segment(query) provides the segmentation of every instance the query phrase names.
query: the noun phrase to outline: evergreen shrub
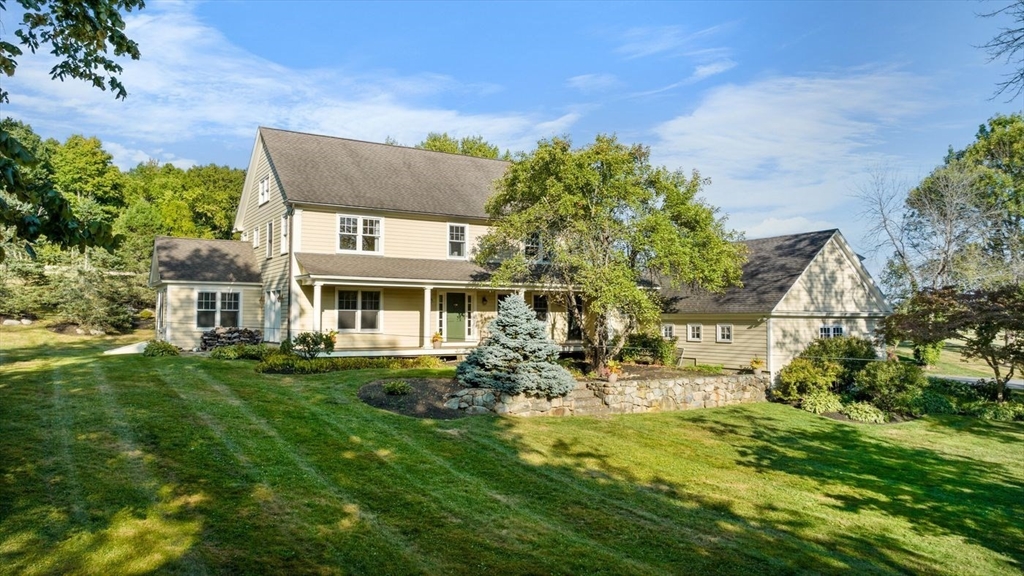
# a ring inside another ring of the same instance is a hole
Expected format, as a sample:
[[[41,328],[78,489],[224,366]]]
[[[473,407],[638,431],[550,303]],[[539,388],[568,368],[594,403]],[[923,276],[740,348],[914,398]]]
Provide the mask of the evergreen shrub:
[[[843,369],[839,364],[826,360],[812,360],[805,358],[797,357],[780,370],[777,383],[772,389],[773,398],[785,401],[797,401],[813,393],[829,391]]]
[[[852,386],[858,373],[878,358],[874,344],[869,340],[857,337],[845,336],[833,338],[822,338],[814,340],[800,355],[800,357],[813,360],[817,362],[832,362],[841,368],[835,378],[836,391],[843,392]]]
[[[162,341],[150,340],[143,351],[143,356],[150,357],[179,356],[180,354],[180,349],[176,346],[168,342]]]
[[[528,307],[522,297],[513,296],[503,300],[499,305],[498,315],[488,326],[489,336],[456,368],[456,378],[463,385],[469,387],[489,387],[508,394],[531,393],[550,397],[566,395],[575,388],[576,382],[568,371],[557,363],[560,348],[548,338],[545,324],[537,320],[534,311]]]
[[[917,396],[921,394],[927,384],[927,380],[920,366],[895,360],[889,360],[882,362],[873,362],[856,376],[856,393],[858,397],[869,402],[884,411],[907,413]]]

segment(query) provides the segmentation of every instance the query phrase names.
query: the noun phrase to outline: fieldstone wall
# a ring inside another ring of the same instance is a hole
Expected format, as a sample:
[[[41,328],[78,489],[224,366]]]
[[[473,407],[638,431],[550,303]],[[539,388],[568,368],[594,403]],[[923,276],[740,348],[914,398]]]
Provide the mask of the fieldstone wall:
[[[579,382],[575,390],[565,397],[548,398],[541,396],[504,394],[488,388],[466,388],[451,395],[445,405],[447,408],[465,410],[468,414],[481,414],[490,412],[518,416],[547,416],[592,415],[682,410],[765,401],[770,379],[766,376],[740,375],[644,380],[623,379],[615,383],[600,381]]]

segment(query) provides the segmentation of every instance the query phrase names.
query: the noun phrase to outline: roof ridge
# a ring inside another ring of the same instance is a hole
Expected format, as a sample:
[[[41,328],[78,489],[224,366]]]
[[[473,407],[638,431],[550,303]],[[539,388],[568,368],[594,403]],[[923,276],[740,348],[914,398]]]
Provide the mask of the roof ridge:
[[[258,130],[265,130],[289,133],[303,136],[307,136],[331,139],[383,147],[395,148],[428,153],[442,154],[447,156],[458,157],[497,162],[509,164],[509,161],[498,158],[487,158],[463,154],[446,152],[421,148],[399,144],[391,144],[380,142],[375,142],[367,140],[307,132],[263,126],[259,126]]]

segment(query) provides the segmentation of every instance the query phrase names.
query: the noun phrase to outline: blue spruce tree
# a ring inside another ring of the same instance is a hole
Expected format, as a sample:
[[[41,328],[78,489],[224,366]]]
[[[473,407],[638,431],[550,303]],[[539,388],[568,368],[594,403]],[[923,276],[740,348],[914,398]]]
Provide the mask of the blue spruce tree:
[[[509,394],[532,393],[550,397],[566,395],[574,389],[576,383],[570,373],[556,363],[559,353],[559,347],[547,337],[545,324],[537,320],[534,313],[520,296],[512,295],[499,303],[498,316],[488,325],[489,335],[456,369],[456,378],[462,385],[470,387],[489,387]]]

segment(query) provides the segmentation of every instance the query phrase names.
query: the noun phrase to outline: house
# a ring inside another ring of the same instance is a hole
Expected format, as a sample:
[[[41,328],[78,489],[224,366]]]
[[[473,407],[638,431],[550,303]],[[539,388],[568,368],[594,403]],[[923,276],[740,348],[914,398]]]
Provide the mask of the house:
[[[467,353],[483,336],[501,298],[519,292],[548,325],[552,338],[567,350],[581,349],[581,330],[540,286],[514,285],[499,289],[489,286],[490,273],[473,262],[474,247],[489,228],[485,205],[507,162],[261,127],[257,134],[234,226],[242,241],[157,237],[149,282],[157,290],[157,337],[185,348],[198,347],[202,332],[218,326],[261,329],[266,341],[277,342],[305,331],[337,331],[336,355],[459,355]],[[756,355],[769,359],[770,369],[782,365],[827,326],[829,334],[868,334],[888,310],[883,298],[841,235],[835,230],[748,242],[751,260],[744,269],[745,286],[717,296],[683,291],[664,291],[672,306],[664,315],[664,335],[677,337],[683,360],[743,367]]]
[[[476,345],[503,297],[519,292],[549,326],[553,338],[569,350],[580,347],[580,331],[546,294],[523,284],[496,290],[486,284],[491,275],[472,261],[474,245],[487,230],[486,202],[507,166],[507,162],[260,127],[257,134],[234,226],[243,241],[206,240],[157,237],[149,282],[157,291],[157,337],[185,348],[197,347],[202,333],[216,326],[238,326],[264,330],[264,339],[273,343],[305,331],[337,331],[336,355],[374,355],[463,354]]]
[[[681,361],[685,363],[720,364],[728,368],[745,368],[755,356],[766,361],[768,372],[775,373],[818,337],[855,336],[874,339],[874,329],[892,310],[858,257],[837,229],[745,241],[749,258],[742,271],[743,286],[731,288],[719,295],[691,289],[661,289],[667,303],[662,319],[662,335],[676,337]]]

